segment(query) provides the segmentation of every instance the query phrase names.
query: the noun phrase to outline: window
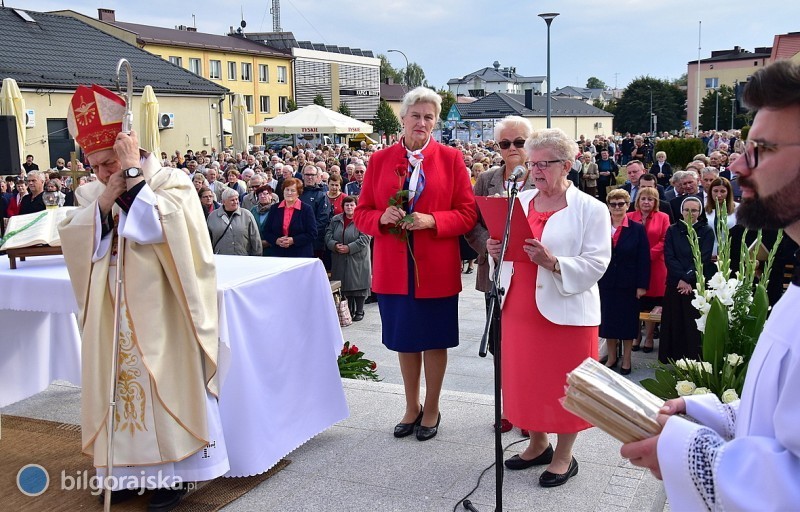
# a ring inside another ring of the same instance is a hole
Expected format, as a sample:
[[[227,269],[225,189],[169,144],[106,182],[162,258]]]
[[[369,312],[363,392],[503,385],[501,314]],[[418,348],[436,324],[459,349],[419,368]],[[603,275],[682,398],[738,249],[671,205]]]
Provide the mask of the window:
[[[280,113],[284,113],[288,112],[288,102],[289,98],[286,96],[279,96],[279,111]]]
[[[234,81],[237,80],[237,67],[236,62],[230,61],[228,61],[228,80]]]
[[[241,65],[242,79],[244,81],[252,81],[252,64],[250,63],[242,63]]]
[[[281,83],[283,84],[287,83],[287,67],[285,66],[278,66],[277,69],[277,83]]]
[[[189,67],[190,71],[198,75],[202,76],[202,64],[200,59],[196,58],[190,58],[189,61]]]
[[[244,98],[247,112],[249,113],[253,113],[253,109],[254,105],[253,101],[254,99],[253,95],[243,95]]]
[[[169,57],[169,62],[180,67],[182,67],[182,57],[172,56]]]
[[[209,79],[221,79],[221,61],[217,60],[210,60],[209,65],[210,65],[209,74]]]
[[[263,113],[270,113],[270,97],[268,96],[260,96],[260,112]]]
[[[719,85],[719,79],[717,78],[706,78],[705,81],[705,86],[707,89],[711,88],[716,89]]]
[[[268,65],[260,64],[259,65],[259,82],[269,82],[269,74]]]

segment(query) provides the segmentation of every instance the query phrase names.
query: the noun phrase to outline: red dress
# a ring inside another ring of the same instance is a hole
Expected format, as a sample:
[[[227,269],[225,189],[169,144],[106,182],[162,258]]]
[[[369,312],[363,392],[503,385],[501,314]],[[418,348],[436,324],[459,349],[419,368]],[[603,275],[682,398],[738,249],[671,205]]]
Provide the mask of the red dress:
[[[504,413],[510,422],[524,429],[540,432],[565,433],[575,433],[593,426],[564,409],[558,400],[565,395],[566,375],[588,357],[597,358],[598,326],[575,326],[554,324],[542,316],[537,306],[535,293],[538,265],[532,263],[514,262],[514,271],[502,311],[502,349],[501,358]],[[532,202],[527,216],[533,235],[540,240],[546,221],[556,212],[536,213]]]
[[[645,296],[661,298],[665,295],[667,272],[664,256],[664,245],[666,232],[670,224],[668,215],[662,212],[651,212],[644,224],[650,246],[650,258],[651,264],[650,281],[648,289]],[[641,224],[642,220],[641,212],[635,211],[627,214],[628,218]]]

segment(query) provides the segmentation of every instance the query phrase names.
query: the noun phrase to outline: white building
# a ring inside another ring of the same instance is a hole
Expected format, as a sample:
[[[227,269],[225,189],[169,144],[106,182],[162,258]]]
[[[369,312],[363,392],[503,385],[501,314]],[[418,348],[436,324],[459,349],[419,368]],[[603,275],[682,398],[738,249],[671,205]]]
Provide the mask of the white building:
[[[468,74],[461,78],[450,79],[447,84],[450,92],[457,96],[466,96],[478,98],[484,97],[494,93],[523,94],[528,90],[532,90],[534,95],[541,95],[546,90],[547,82],[545,76],[523,76],[518,74],[515,67],[507,67],[501,68],[499,62],[495,61],[492,68],[487,67]]]

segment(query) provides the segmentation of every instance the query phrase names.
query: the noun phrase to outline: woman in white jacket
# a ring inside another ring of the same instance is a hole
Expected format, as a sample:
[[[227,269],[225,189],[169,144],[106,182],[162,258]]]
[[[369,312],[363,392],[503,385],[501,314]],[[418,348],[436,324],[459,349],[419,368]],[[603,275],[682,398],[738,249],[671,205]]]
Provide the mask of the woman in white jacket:
[[[506,290],[502,313],[502,379],[505,414],[512,423],[531,432],[530,444],[524,452],[507,460],[505,466],[510,469],[524,469],[537,465],[548,465],[538,480],[541,486],[552,487],[561,485],[578,472],[578,463],[572,456],[572,448],[578,432],[592,426],[563,409],[558,401],[564,394],[566,374],[588,357],[597,357],[598,326],[600,322],[600,301],[597,283],[605,272],[611,257],[611,228],[608,214],[602,203],[577,189],[567,178],[578,150],[576,143],[558,128],[535,132],[526,142],[527,164],[537,189],[520,193],[519,198],[531,229],[532,238],[526,240],[524,247],[530,262],[503,262],[501,284]],[[500,241],[489,239],[486,248],[495,259],[499,256]],[[558,444],[554,451],[548,440],[548,432],[558,433]]]

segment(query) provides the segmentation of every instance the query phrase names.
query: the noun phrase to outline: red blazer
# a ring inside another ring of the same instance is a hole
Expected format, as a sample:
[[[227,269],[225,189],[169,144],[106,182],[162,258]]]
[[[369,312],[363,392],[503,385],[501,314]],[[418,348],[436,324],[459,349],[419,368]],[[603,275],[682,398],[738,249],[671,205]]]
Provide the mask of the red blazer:
[[[648,217],[645,228],[650,246],[650,260],[651,264],[650,283],[645,296],[652,297],[663,297],[665,293],[667,273],[664,256],[664,245],[666,232],[670,224],[669,216],[665,213],[661,212],[652,212]],[[627,214],[629,219],[642,224],[642,215],[638,210]]]
[[[452,296],[461,291],[459,237],[472,229],[477,222],[477,209],[469,177],[460,152],[431,140],[424,152],[425,189],[415,206],[415,211],[433,215],[436,221],[436,229],[414,231],[414,251],[419,277],[415,298],[436,298]],[[389,205],[389,201],[404,185],[408,167],[405,148],[399,142],[376,153],[370,158],[354,218],[358,230],[374,237],[373,279],[372,288],[378,294],[408,294],[407,243],[388,232],[388,226],[380,226],[379,219]]]
[[[20,209],[20,205],[17,201],[17,196],[15,195],[9,198],[9,203],[7,207],[7,213],[6,215],[8,219],[18,214]]]

